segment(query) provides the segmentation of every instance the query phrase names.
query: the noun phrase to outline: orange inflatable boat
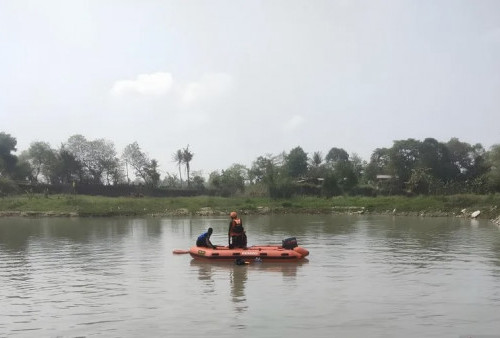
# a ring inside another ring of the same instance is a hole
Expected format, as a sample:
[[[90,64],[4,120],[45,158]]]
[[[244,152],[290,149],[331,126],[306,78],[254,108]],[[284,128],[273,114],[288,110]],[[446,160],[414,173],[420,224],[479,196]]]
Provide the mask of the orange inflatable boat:
[[[263,260],[282,261],[293,261],[302,259],[309,255],[309,251],[304,248],[298,246],[292,249],[286,249],[281,246],[259,245],[252,246],[245,249],[239,248],[235,248],[231,249],[227,246],[223,247],[219,246],[215,249],[203,247],[194,246],[190,248],[189,252],[192,257],[196,259],[219,260],[234,260],[240,258],[244,260],[255,260],[257,257]]]
[[[283,241],[283,246],[273,245],[257,245],[245,248],[230,248],[226,246],[219,246],[215,249],[203,247],[194,246],[190,248],[189,252],[192,257],[196,259],[213,260],[235,260],[239,258],[246,261],[260,259],[263,261],[295,261],[300,260],[309,255],[309,251],[304,248],[299,246],[295,243],[295,245],[288,245],[288,242]],[[295,240],[294,238],[290,240]]]

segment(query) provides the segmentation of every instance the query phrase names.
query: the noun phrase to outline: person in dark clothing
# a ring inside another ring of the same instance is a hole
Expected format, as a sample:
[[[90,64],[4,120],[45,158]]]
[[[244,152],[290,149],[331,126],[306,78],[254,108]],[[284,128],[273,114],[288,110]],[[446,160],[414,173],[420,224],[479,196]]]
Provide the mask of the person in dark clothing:
[[[216,246],[212,244],[210,240],[210,236],[212,235],[213,230],[210,226],[206,232],[202,234],[198,237],[196,242],[196,246],[201,247],[205,247],[209,248],[216,249]]]
[[[228,243],[230,248],[247,248],[247,239],[246,234],[243,227],[242,220],[238,218],[237,213],[233,211],[230,214],[231,220],[229,225],[228,236]]]

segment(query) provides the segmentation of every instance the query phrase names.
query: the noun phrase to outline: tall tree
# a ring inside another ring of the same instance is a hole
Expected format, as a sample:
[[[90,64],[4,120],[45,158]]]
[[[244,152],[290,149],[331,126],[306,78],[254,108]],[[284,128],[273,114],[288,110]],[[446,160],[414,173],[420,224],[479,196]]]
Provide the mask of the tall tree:
[[[361,157],[358,154],[354,153],[350,155],[350,162],[352,166],[352,168],[356,177],[356,180],[359,181],[363,176],[367,165],[366,161],[363,161]]]
[[[113,142],[102,139],[98,139],[89,142],[89,166],[88,168],[93,178],[95,184],[103,183],[105,180],[105,176],[107,179],[107,183],[110,184],[109,179],[112,174],[119,165],[119,162],[116,156],[116,153]]]
[[[173,161],[177,163],[178,168],[179,172],[179,177],[181,188],[182,186],[182,181],[181,166],[184,160],[184,155],[182,150],[180,149],[178,149],[173,155],[172,157]]]
[[[104,181],[104,176],[110,176],[117,169],[119,162],[116,156],[116,152],[113,143],[104,139],[100,139],[89,141],[82,135],[73,135],[68,139],[67,148],[82,165],[84,177],[81,178],[84,180],[96,184],[102,184]]]
[[[149,162],[149,163],[147,167],[146,166],[145,171],[147,175],[147,183],[154,187],[157,187],[160,181],[160,175],[158,171],[158,164],[157,160],[153,159]]]
[[[173,175],[167,172],[161,184],[163,186],[170,188],[179,188],[180,186],[180,182],[176,175]]]
[[[431,170],[425,175],[430,175],[443,182],[454,180],[458,176],[459,172],[450,157],[449,151],[445,144],[439,142],[432,138],[427,138],[421,143],[420,150],[420,158],[418,167]]]
[[[54,163],[50,166],[50,170],[49,179],[52,184],[56,183],[69,184],[73,182],[78,181],[83,175],[82,173],[83,169],[81,164],[73,154],[62,145],[59,150],[56,154],[56,159]]]
[[[355,170],[354,164],[350,161],[338,161],[334,164],[333,173],[337,180],[337,185],[341,188],[344,193],[349,192],[358,182],[358,176]]]
[[[406,140],[400,140],[394,141],[393,146],[390,151],[390,160],[396,174],[399,178],[400,182],[403,184],[408,181],[412,173],[412,169],[416,168],[420,157],[421,142],[411,138]]]
[[[317,151],[315,152],[314,152],[312,157],[310,167],[309,176],[312,177],[316,178],[323,177],[325,174],[324,166],[322,166],[323,161],[323,157],[321,152]]]
[[[276,158],[269,154],[265,156],[260,156],[252,163],[252,167],[249,171],[249,177],[257,183],[263,182],[261,183],[271,184],[275,181],[275,177],[278,170],[278,166],[276,162]]]
[[[119,159],[115,156],[111,157],[107,157],[102,159],[101,165],[103,169],[103,178],[108,185],[112,184],[116,184],[120,183],[124,181],[124,176],[122,167]]]
[[[209,186],[214,189],[218,191],[222,196],[230,196],[235,194],[241,191],[242,193],[244,190],[244,186],[246,167],[242,165],[238,164],[234,164],[226,170],[224,170],[220,173],[217,171],[212,172],[209,176]]]
[[[142,151],[137,142],[127,145],[124,150],[122,155],[122,159],[131,166],[134,170],[136,177],[140,177],[144,182],[146,184],[155,187],[159,184],[160,180],[160,175],[158,171],[158,164],[157,160],[153,159],[149,159],[148,155]]]
[[[347,152],[343,149],[334,147],[329,150],[329,151],[325,158],[326,163],[327,162],[332,163],[340,161],[347,161],[349,160],[349,156]]]
[[[182,154],[182,159],[185,164],[186,168],[187,176],[187,184],[189,188],[190,182],[190,163],[194,155],[195,154],[190,151],[189,150],[189,145],[187,145],[187,147],[183,149]]]
[[[14,172],[11,177],[15,180],[26,181],[33,182],[34,180],[32,174],[32,169],[30,163],[26,160],[24,160],[20,158],[18,158]]]
[[[89,143],[83,135],[78,134],[70,137],[64,147],[67,151],[71,153],[81,166],[81,170],[79,172],[80,177],[79,178],[80,182],[87,182],[91,181],[91,175],[89,169],[90,164],[89,161],[90,154]]]
[[[192,186],[193,188],[201,191],[205,189],[205,179],[203,176],[201,171],[196,171],[192,173]]]
[[[150,164],[150,161],[146,154],[143,152],[137,142],[133,142],[125,147],[122,155],[122,159],[132,167],[136,176],[142,178],[146,182],[148,178],[148,174],[146,171]]]
[[[51,171],[51,167],[54,163],[56,159],[56,155],[54,150],[50,146],[47,142],[42,142],[39,141],[31,143],[27,151],[23,152],[22,156],[30,163],[32,170],[32,176],[34,181],[38,182],[40,174],[42,175],[45,182],[50,182]]]
[[[322,164],[323,160],[323,157],[321,152],[317,151],[313,153],[313,156],[311,160],[311,166],[314,167],[318,167]]]
[[[15,171],[17,160],[17,156],[11,153],[16,151],[17,140],[9,134],[3,133],[5,132],[0,132],[0,176],[12,176]]]
[[[298,146],[290,151],[290,152],[286,157],[286,165],[287,171],[290,177],[297,178],[306,175],[308,168],[308,159],[307,155],[300,146]]]
[[[457,179],[464,181],[481,175],[485,173],[487,169],[485,162],[485,150],[480,143],[473,145],[465,142],[461,142],[458,138],[451,138],[446,144],[450,156],[450,160],[455,166],[459,172]]]
[[[488,153],[487,160],[488,166],[489,164],[490,169],[486,175],[488,180],[488,185],[490,186],[490,190],[497,192],[500,192],[500,143],[491,147],[491,149]]]
[[[425,168],[423,167],[421,168],[412,169],[412,173],[407,184],[407,190],[413,193],[418,194],[430,194],[435,187],[435,180],[434,176],[429,173],[433,170],[430,168]]]
[[[394,175],[390,165],[391,164],[390,159],[390,148],[376,148],[373,152],[370,158],[370,161],[366,168],[365,175],[367,181],[375,182],[377,175]]]

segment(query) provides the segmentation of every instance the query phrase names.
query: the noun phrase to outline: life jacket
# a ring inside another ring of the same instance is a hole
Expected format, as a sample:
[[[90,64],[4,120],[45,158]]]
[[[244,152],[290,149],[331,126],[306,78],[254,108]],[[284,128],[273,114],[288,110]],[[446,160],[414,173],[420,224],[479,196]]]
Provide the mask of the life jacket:
[[[201,242],[205,243],[206,241],[207,236],[208,238],[208,232],[206,232],[202,234],[197,238],[197,242]]]
[[[230,237],[231,236],[241,236],[244,232],[244,230],[241,219],[237,218],[231,221]]]

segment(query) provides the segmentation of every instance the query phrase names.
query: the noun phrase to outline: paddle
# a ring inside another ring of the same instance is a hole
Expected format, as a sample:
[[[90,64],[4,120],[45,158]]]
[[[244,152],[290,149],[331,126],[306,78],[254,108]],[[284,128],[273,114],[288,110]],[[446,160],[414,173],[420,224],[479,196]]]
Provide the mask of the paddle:
[[[187,250],[179,249],[175,249],[174,251],[173,249],[173,254],[187,254],[191,251]],[[215,245],[215,248],[213,249],[221,248],[225,248],[220,246]]]
[[[188,254],[189,252],[189,250],[175,249],[174,251],[173,249],[173,254]]]

